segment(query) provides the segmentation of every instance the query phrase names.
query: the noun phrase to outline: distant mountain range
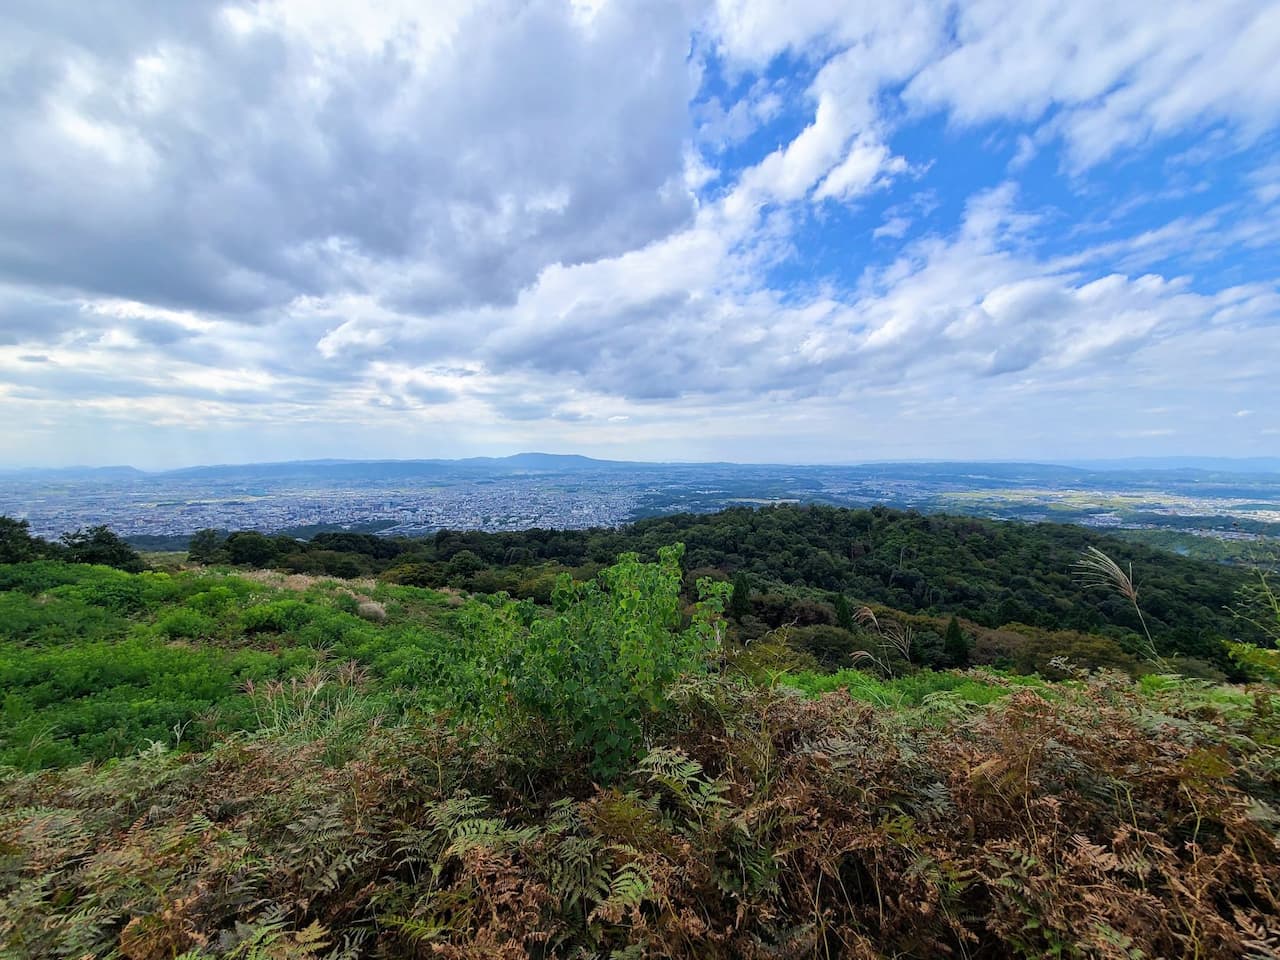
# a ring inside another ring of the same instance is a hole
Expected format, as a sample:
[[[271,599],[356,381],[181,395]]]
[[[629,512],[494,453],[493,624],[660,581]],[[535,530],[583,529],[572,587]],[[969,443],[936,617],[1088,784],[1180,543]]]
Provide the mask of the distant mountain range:
[[[1064,461],[1064,465],[1079,467],[1092,470],[1196,470],[1244,473],[1257,473],[1280,472],[1280,457],[1259,457],[1239,458],[1186,456],[1182,457],[1148,458],[1128,458],[1104,460],[1077,460]]]
[[[477,457],[457,459],[373,460],[321,459],[263,463],[206,465],[160,471],[145,471],[126,466],[0,469],[0,477],[29,480],[129,481],[156,478],[189,479],[352,479],[415,477],[436,475],[598,472],[651,470],[680,471],[702,468],[730,469],[853,470],[865,475],[917,475],[935,478],[950,474],[967,477],[980,475],[1008,479],[1052,476],[1063,481],[1074,475],[1082,479],[1102,473],[1175,473],[1184,477],[1191,475],[1251,475],[1280,473],[1280,457],[1223,458],[1205,457],[1134,458],[1102,460],[1073,460],[1055,463],[1028,461],[877,461],[843,464],[758,464],[719,462],[668,462],[604,460],[581,455],[526,452],[504,457]]]
[[[372,472],[386,476],[409,475],[416,476],[438,472],[470,471],[504,473],[517,472],[565,472],[573,470],[650,466],[646,464],[599,460],[583,456],[536,453],[523,453],[505,457],[480,457],[459,459],[367,460],[321,459],[259,463],[203,465],[160,471],[145,471],[129,466],[38,468],[0,469],[0,476],[39,479],[125,480],[151,478],[207,478],[257,476],[278,478],[317,476],[336,477],[349,476],[366,476]]]

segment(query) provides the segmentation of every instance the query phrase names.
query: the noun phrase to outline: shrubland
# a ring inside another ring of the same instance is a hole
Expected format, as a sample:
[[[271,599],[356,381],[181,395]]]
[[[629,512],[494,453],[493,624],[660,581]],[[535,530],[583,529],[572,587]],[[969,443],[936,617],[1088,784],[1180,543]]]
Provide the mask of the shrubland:
[[[134,572],[34,554],[0,568],[0,956],[145,958],[538,957],[1280,957],[1280,701],[1273,672],[1280,612],[1266,572],[1237,571],[1222,608],[1200,678],[1143,602],[1154,570],[1137,566],[1131,596],[1081,582],[1078,554],[1063,556],[1063,582],[1110,611],[1100,633],[1062,624],[982,623],[945,608],[897,609],[868,594],[795,590],[775,627],[761,620],[759,573],[713,567],[685,546],[622,554],[595,570],[540,566],[553,582],[533,597],[406,584],[390,562],[377,576],[342,578],[224,566]],[[1151,627],[1112,631],[1126,605]]]
[[[586,580],[626,551],[651,560],[669,543],[686,544],[687,593],[699,576],[730,581],[744,594],[733,612],[740,633],[749,640],[781,627],[829,628],[819,642],[846,658],[865,638],[837,615],[840,599],[919,618],[917,664],[953,666],[940,647],[950,617],[1003,668],[1040,669],[1058,652],[1131,672],[1139,671],[1141,627],[1130,604],[1114,593],[1082,591],[1072,565],[1091,545],[1140,572],[1143,611],[1163,657],[1184,658],[1178,669],[1210,678],[1234,674],[1219,639],[1233,632],[1254,643],[1262,638],[1253,625],[1233,623],[1227,608],[1250,579],[1246,568],[1181,557],[1074,526],[1012,523],[875,508],[863,510],[815,506],[785,506],[652,518],[617,529],[520,531],[505,533],[442,531],[426,539],[397,539],[357,533],[325,532],[305,541],[256,533],[203,531],[192,542],[192,558],[204,563],[270,566],[288,572],[345,577],[372,576],[395,583],[510,595],[546,604],[561,572]],[[1027,643],[1011,644],[1011,633],[1029,638]]]

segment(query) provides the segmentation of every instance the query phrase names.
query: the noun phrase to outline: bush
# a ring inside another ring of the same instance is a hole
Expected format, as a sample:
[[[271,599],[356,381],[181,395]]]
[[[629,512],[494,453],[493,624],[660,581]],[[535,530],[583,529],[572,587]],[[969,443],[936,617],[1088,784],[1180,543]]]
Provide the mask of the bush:
[[[463,692],[459,705],[472,707],[502,731],[528,718],[551,725],[576,749],[591,753],[593,770],[602,777],[615,773],[633,758],[648,720],[665,709],[667,687],[682,674],[702,670],[722,637],[718,618],[731,587],[704,579],[699,585],[701,597],[688,627],[681,627],[681,545],[660,550],[658,564],[641,563],[636,554],[626,554],[591,582],[577,582],[562,574],[553,593],[554,615],[538,616],[532,604],[501,599],[472,601],[459,618],[466,644],[463,655],[474,667],[468,674],[476,689]]]
[[[425,588],[434,588],[442,586],[446,583],[445,565],[433,562],[428,563],[410,562],[390,567],[381,574],[381,579],[387,582]]]
[[[213,635],[217,628],[217,623],[214,619],[195,610],[184,607],[180,607],[164,613],[155,623],[156,632],[167,639],[197,639]]]
[[[866,644],[865,638],[848,630],[828,625],[814,625],[793,628],[787,631],[787,641],[797,649],[809,653],[824,669],[833,669],[850,665],[852,654]]]
[[[281,633],[298,629],[311,621],[316,614],[315,610],[306,603],[300,600],[284,599],[249,607],[244,610],[242,616],[243,629],[249,633],[272,632]]]

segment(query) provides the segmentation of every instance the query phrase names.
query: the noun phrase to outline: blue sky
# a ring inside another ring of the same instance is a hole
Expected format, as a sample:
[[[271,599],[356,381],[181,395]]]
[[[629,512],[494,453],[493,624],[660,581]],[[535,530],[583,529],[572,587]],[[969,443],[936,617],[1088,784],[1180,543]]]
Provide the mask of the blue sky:
[[[107,8],[18,0],[0,11],[0,119],[12,140],[0,163],[0,466],[131,463],[142,467],[308,457],[434,457],[544,450],[641,459],[831,462],[900,458],[1058,459],[1175,455],[1276,456],[1280,441],[1280,4],[1256,0],[1150,3],[908,0],[849,4],[771,0],[567,0],[563,2],[122,2]]]

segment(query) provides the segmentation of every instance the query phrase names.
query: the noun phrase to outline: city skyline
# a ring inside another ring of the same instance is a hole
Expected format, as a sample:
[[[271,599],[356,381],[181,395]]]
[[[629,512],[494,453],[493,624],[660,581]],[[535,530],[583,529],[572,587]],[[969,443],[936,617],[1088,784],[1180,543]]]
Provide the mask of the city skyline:
[[[839,465],[620,462],[525,453],[513,458],[473,461],[298,461],[276,464],[222,465],[159,473],[119,470],[0,472],[0,514],[28,521],[39,536],[58,536],[77,528],[102,524],[125,536],[170,538],[170,546],[202,528],[286,531],[307,535],[321,529],[357,529],[389,536],[412,536],[440,529],[519,530],[533,527],[563,529],[614,527],[646,516],[773,504],[886,505],[1033,522],[1052,521],[1253,543],[1280,536],[1280,461],[1199,461],[1199,468],[1184,464],[1073,467],[1016,463],[919,463]]]

